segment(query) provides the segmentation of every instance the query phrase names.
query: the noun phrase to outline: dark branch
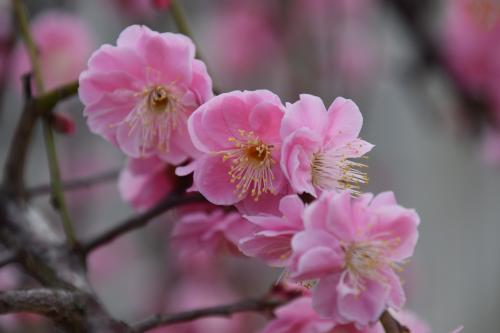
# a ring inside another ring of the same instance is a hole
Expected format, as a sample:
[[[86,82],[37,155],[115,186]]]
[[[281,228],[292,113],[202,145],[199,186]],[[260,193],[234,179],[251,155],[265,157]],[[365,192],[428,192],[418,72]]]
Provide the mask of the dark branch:
[[[380,318],[380,321],[385,331],[385,333],[410,333],[410,330],[406,327],[401,324],[386,310],[384,312]]]
[[[205,199],[199,194],[192,194],[182,195],[174,194],[167,197],[150,209],[144,212],[118,223],[113,227],[99,235],[93,239],[86,242],[82,247],[84,253],[88,253],[98,247],[112,241],[116,238],[132,230],[143,227],[154,218],[171,209],[183,205],[196,202],[205,201]]]
[[[90,187],[99,184],[115,180],[119,174],[119,170],[112,170],[83,178],[65,181],[62,184],[64,191],[71,191]],[[29,197],[33,197],[41,195],[50,194],[51,192],[51,186],[52,185],[48,184],[41,185],[35,186],[26,190],[26,195]]]
[[[227,317],[236,313],[247,312],[266,312],[271,311],[280,306],[285,304],[290,300],[272,300],[265,298],[261,299],[250,299],[230,304],[212,307],[196,309],[189,311],[171,314],[157,314],[132,326],[134,333],[141,333],[158,327],[175,324],[177,323],[191,321],[205,317],[222,316]]]
[[[6,162],[3,181],[7,191],[19,197],[23,197],[24,179],[24,169],[34,127],[38,119],[42,116],[51,112],[54,107],[61,101],[76,94],[78,89],[78,82],[75,81],[34,98],[30,95],[25,96],[25,104],[11,143],[9,147],[9,151]],[[27,76],[28,81],[31,76]]]
[[[78,308],[78,304],[82,295],[68,290],[43,288],[41,289],[16,290],[0,292],[0,314],[4,314],[20,312],[28,312],[35,313],[46,316],[55,320],[55,321],[68,320],[76,313],[82,312]]]

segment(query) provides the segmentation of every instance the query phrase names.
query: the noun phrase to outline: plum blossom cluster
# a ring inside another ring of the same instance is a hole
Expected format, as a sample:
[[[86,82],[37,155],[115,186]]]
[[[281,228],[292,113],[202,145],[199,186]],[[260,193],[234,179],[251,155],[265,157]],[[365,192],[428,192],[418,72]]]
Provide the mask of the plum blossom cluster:
[[[126,27],[114,45],[102,45],[90,58],[87,69],[80,75],[79,93],[90,129],[116,146],[129,158],[120,178],[119,187],[122,198],[139,210],[148,209],[167,195],[196,190],[206,199],[205,203],[188,205],[177,210],[178,218],[172,233],[172,244],[179,258],[187,261],[201,251],[210,257],[222,252],[259,258],[270,266],[284,267],[286,281],[308,287],[303,297],[276,311],[276,318],[261,332],[382,332],[378,319],[386,310],[399,311],[405,303],[405,294],[398,274],[412,255],[418,238],[419,217],[415,211],[399,205],[391,191],[375,195],[362,193],[362,187],[369,179],[362,159],[374,146],[359,137],[363,121],[361,112],[353,101],[338,96],[328,108],[319,97],[303,94],[296,102],[283,104],[278,95],[266,90],[228,92],[213,96],[211,79],[203,62],[195,58],[195,47],[190,39],[180,34],[154,32],[143,25]],[[193,180],[190,188],[180,186],[186,179]],[[428,332],[427,328],[415,328],[415,332]]]

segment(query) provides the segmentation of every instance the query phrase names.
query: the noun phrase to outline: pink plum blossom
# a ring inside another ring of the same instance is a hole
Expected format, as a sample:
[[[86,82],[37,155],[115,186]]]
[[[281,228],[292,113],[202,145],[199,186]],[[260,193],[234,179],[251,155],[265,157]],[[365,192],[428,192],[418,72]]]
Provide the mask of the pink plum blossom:
[[[169,8],[171,0],[114,0],[116,6],[120,9],[127,15],[131,17],[148,17],[153,16],[157,10],[162,9]]]
[[[310,296],[306,295],[295,300],[275,310],[276,319],[268,323],[260,333],[344,333],[382,333],[384,332],[380,324],[360,330],[351,324],[347,325],[340,325],[331,319],[321,318],[314,310],[312,306],[312,300]],[[417,333],[426,333],[424,332],[414,332]]]
[[[322,191],[348,189],[357,193],[361,183],[366,183],[368,179],[365,173],[359,170],[365,165],[349,160],[362,156],[372,149],[373,145],[358,138],[363,122],[362,115],[354,102],[340,97],[334,101],[327,111],[323,103],[319,97],[306,94],[302,94],[297,102],[288,105],[281,127],[281,135],[283,142],[281,161],[282,170],[296,192],[306,192],[316,196]]]
[[[265,90],[255,91],[235,91],[218,95],[200,107],[193,113],[188,122],[190,136],[196,148],[201,151],[202,155],[196,164],[194,172],[194,186],[211,202],[218,205],[244,204],[249,210],[264,211],[272,201],[266,197],[274,197],[279,200],[278,194],[287,186],[279,166],[281,143],[279,131],[284,109],[278,96]]]
[[[139,159],[130,158],[125,167],[120,174],[118,182],[118,186],[120,194],[123,200],[129,203],[137,210],[144,210],[149,208],[156,204],[170,192],[174,189],[175,181],[173,171],[166,163],[155,156],[147,158]]]
[[[188,213],[181,216],[172,233],[172,245],[178,252],[180,256],[191,255],[201,251],[212,254],[223,252],[238,254],[238,243],[240,239],[249,235],[253,231],[253,226],[249,223],[237,212],[225,212],[221,209],[216,209],[209,213],[201,211]]]
[[[237,1],[229,1],[218,9],[215,16],[210,20],[204,30],[205,36],[201,39],[206,41],[202,49],[207,50],[210,57],[210,64],[214,65],[218,78],[237,78],[241,80],[241,76],[247,76],[254,73],[274,59],[278,58],[281,52],[280,37],[273,21],[273,9],[275,5],[267,1],[241,0]]]
[[[279,209],[283,216],[278,216],[267,214],[262,214],[244,217],[257,227],[251,236],[241,239],[239,246],[240,250],[248,256],[257,257],[272,266],[277,266],[281,267],[285,265],[291,253],[291,238],[298,232],[303,230],[302,214],[304,209],[304,204],[300,198],[296,195],[292,194],[282,198],[280,202]]]
[[[77,79],[79,75],[85,68],[85,64],[92,51],[94,44],[89,28],[86,23],[80,17],[67,13],[55,11],[48,11],[39,15],[32,21],[30,26],[35,44],[39,53],[39,60],[45,87],[48,90]],[[13,53],[13,79],[20,91],[21,83],[21,76],[31,71],[31,66],[28,54],[24,44],[20,40]]]
[[[392,192],[384,192],[374,197],[370,194],[365,194],[353,199],[347,190],[340,193],[324,192],[320,198],[305,208],[304,215],[305,231],[298,233],[292,240],[292,255],[289,266],[292,279],[299,280],[320,279],[313,290],[313,306],[320,315],[333,319],[340,323],[354,323],[361,328],[376,322],[384,310],[389,307],[398,309],[405,303],[405,295],[399,278],[396,272],[413,253],[418,237],[417,227],[419,223],[419,218],[415,211],[398,205]]]
[[[185,276],[168,294],[166,308],[169,313],[192,310],[197,308],[215,306],[237,301],[239,297],[223,283],[218,275],[212,276],[208,276],[204,275],[203,278],[193,276]],[[228,318],[220,318],[215,317],[209,318],[205,318],[189,322],[172,325],[150,331],[150,333],[234,333],[246,332],[244,322],[245,316],[237,314]]]
[[[190,141],[186,125],[189,115],[199,106],[212,97],[212,83],[203,62],[194,58],[195,46],[189,38],[180,34],[155,32],[144,26],[134,25],[125,29],[120,35],[117,41],[117,46],[103,45],[92,55],[88,63],[88,68],[80,76],[79,96],[85,107],[84,113],[91,131],[102,136],[117,146],[130,157],[141,158],[156,155],[169,163],[176,165],[197,154]]]

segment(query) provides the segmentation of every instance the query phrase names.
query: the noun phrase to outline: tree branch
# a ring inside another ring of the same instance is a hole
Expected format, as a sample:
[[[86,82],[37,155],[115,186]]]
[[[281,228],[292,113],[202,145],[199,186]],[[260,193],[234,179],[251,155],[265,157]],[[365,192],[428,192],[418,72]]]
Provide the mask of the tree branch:
[[[90,176],[77,179],[70,180],[62,182],[62,186],[65,191],[71,191],[89,187],[103,183],[115,180],[118,176],[120,172],[119,170],[110,170],[105,172],[104,172]],[[51,193],[51,184],[44,184],[42,185],[35,186],[26,190],[27,197],[34,197]]]
[[[52,187],[52,192],[56,208],[60,214],[65,234],[69,245],[73,248],[77,247],[76,238],[73,226],[65,200],[64,194],[62,190],[60,172],[50,117],[44,117],[43,122],[43,129],[48,161]],[[13,0],[15,12],[19,23],[21,37],[25,43],[33,71],[37,93],[39,94],[44,93],[44,83],[36,46],[31,34],[28,21],[28,17],[25,6],[21,0]]]
[[[150,209],[142,213],[126,219],[123,221],[118,223],[113,227],[92,239],[86,242],[82,246],[82,250],[84,254],[87,254],[98,247],[110,242],[116,238],[128,232],[142,227],[148,224],[152,219],[173,208],[183,205],[196,202],[202,202],[206,200],[199,194],[192,194],[182,195],[174,194],[168,196]]]
[[[81,312],[77,304],[81,302],[82,295],[76,292],[60,289],[55,289],[41,288],[39,289],[18,290],[4,291],[0,291],[0,314],[4,314],[20,312],[28,312],[35,313],[49,317],[57,321],[70,321],[75,319],[75,313]]]
[[[222,316],[227,317],[236,313],[247,312],[264,312],[271,311],[278,307],[284,305],[292,299],[284,300],[272,300],[265,297],[260,299],[250,299],[225,305],[197,309],[189,311],[171,314],[158,314],[133,325],[132,329],[134,333],[140,333],[145,332],[151,329],[183,322],[191,321],[205,317]]]
[[[387,311],[384,311],[380,318],[380,321],[385,331],[385,333],[410,333],[410,330],[406,327],[401,324],[386,310]]]

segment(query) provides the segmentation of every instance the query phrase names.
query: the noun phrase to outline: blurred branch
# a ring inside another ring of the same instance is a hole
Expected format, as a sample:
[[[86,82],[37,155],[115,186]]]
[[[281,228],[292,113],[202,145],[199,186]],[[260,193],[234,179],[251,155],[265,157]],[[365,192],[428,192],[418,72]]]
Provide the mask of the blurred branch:
[[[92,239],[86,242],[82,246],[83,253],[87,254],[93,250],[103,245],[112,241],[116,238],[128,232],[145,226],[154,218],[171,209],[187,204],[197,202],[202,202],[206,200],[201,194],[188,194],[184,195],[174,194],[168,196],[150,209],[142,213],[126,219],[123,221],[118,223],[113,227]]]
[[[234,314],[244,312],[263,312],[272,311],[293,299],[293,298],[286,300],[273,300],[266,297],[259,299],[249,299],[230,304],[218,306],[203,308],[172,314],[157,314],[134,325],[132,327],[134,333],[140,333],[145,332],[151,329],[183,322],[192,321],[201,318],[219,316],[228,317]]]
[[[119,170],[112,170],[104,172],[98,174],[82,178],[65,181],[62,182],[62,186],[65,191],[71,191],[89,187],[103,183],[115,180],[118,176],[120,172]],[[34,197],[51,193],[51,186],[52,185],[48,184],[41,185],[35,186],[26,190],[27,197]]]
[[[68,320],[74,316],[74,312],[78,311],[78,300],[81,295],[71,291],[60,289],[39,288],[41,289],[13,290],[0,292],[0,314],[4,314],[20,312],[28,312],[35,313],[46,316],[55,320],[55,321]]]
[[[65,200],[61,184],[61,180],[57,154],[50,118],[44,116],[43,125],[44,136],[51,178],[52,189],[52,193],[55,205],[61,216],[64,231],[66,235],[68,243],[72,248],[76,248],[76,237]],[[38,59],[38,52],[36,46],[29,30],[28,17],[25,7],[21,0],[13,0],[14,7],[17,19],[18,19],[21,37],[26,45],[32,68],[38,95],[44,93],[44,84],[40,65]]]
[[[402,325],[386,310],[387,311],[384,311],[380,318],[380,321],[385,331],[385,333],[410,333],[410,330],[406,327]]]
[[[462,84],[442,54],[440,47],[426,26],[428,16],[425,10],[427,6],[423,5],[421,1],[415,0],[384,0],[386,4],[392,7],[408,31],[419,51],[421,63],[425,66],[438,69],[443,76],[447,79],[450,86],[463,106],[463,111],[467,113],[468,119],[473,121],[476,129],[481,119],[478,114],[484,118],[490,119],[491,115],[488,110],[484,97],[470,91]]]

